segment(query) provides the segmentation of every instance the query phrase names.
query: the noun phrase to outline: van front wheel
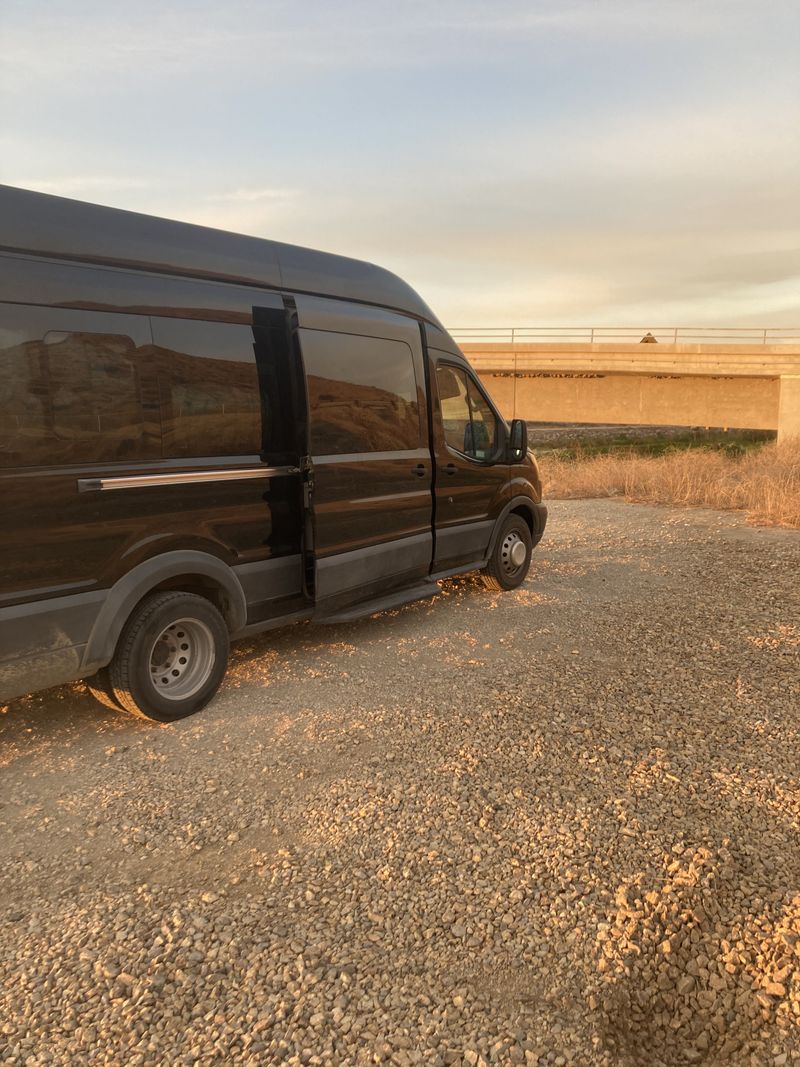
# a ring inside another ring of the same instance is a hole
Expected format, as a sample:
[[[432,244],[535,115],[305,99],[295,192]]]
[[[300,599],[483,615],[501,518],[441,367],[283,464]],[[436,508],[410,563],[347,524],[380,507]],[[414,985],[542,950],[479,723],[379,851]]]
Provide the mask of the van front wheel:
[[[520,585],[527,575],[530,565],[532,550],[531,532],[526,522],[519,515],[510,515],[506,520],[497,538],[489,560],[482,572],[484,584],[491,590],[510,590]]]
[[[200,596],[182,592],[153,593],[142,601],[124,626],[108,671],[111,693],[122,708],[142,718],[163,723],[176,721],[197,712],[211,700],[219,687],[227,667],[229,638],[225,621],[214,605]]]

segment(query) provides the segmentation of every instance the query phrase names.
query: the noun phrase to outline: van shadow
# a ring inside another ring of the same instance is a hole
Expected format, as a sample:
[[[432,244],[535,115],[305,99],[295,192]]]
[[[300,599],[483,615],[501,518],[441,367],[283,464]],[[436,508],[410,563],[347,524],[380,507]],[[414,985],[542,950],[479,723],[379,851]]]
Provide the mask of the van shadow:
[[[290,624],[231,644],[229,668],[246,668],[260,664],[280,670],[291,667],[298,656],[335,656],[343,644],[357,645],[363,653],[388,641],[401,642],[413,637],[425,642],[430,636],[430,627],[438,628],[444,611],[452,623],[453,609],[481,606],[496,596],[486,589],[478,576],[468,575],[444,581],[436,596],[348,623],[331,624],[311,623]],[[54,744],[66,747],[88,737],[97,738],[102,747],[110,736],[156,730],[173,730],[181,725],[149,723],[106,707],[94,698],[82,680],[24,696],[0,706],[0,767]]]
[[[389,640],[401,641],[413,636],[425,639],[431,635],[423,628],[432,624],[436,626],[444,610],[451,614],[455,601],[466,608],[491,599],[496,595],[488,591],[477,576],[468,575],[441,582],[441,591],[433,597],[413,602],[350,622],[328,624],[310,621],[278,628],[255,636],[231,647],[231,664],[246,666],[254,663],[269,653],[277,656],[278,660],[304,653],[326,654],[343,643],[361,642],[362,650]]]
[[[102,745],[107,744],[109,737],[147,729],[148,724],[121,712],[117,713],[105,707],[94,698],[82,681],[45,690],[20,698],[0,706],[0,766],[8,765],[16,759],[56,744],[62,749],[94,735]]]

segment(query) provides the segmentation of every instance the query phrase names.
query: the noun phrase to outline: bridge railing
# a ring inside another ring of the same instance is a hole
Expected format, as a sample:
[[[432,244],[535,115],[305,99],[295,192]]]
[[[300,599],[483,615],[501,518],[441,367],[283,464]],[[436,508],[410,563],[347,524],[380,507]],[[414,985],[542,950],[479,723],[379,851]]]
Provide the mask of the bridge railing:
[[[648,335],[660,343],[713,344],[800,344],[800,327],[660,327],[515,327],[489,327],[451,328],[449,332],[457,342],[466,344],[523,343],[638,343]]]

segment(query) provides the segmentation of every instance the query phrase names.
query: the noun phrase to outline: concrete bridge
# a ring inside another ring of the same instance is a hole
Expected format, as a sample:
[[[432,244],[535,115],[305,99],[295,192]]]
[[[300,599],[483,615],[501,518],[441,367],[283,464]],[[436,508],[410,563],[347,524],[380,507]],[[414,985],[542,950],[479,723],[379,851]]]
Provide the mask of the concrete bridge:
[[[800,343],[632,343],[626,342],[466,341],[454,330],[457,341],[507,418],[518,417],[540,422],[664,425],[777,430],[779,440],[800,435]]]

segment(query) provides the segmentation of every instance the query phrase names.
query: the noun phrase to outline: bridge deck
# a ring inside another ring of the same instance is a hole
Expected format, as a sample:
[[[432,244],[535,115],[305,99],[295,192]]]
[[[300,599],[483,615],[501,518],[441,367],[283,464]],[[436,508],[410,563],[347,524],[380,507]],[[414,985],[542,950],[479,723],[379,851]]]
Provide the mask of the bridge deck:
[[[780,439],[800,435],[800,345],[586,343],[516,342],[462,343],[463,351],[496,398],[505,417],[521,417],[537,421],[728,427],[777,430]]]
[[[623,344],[593,343],[467,343],[460,346],[477,370],[558,371],[628,374],[645,374],[716,375],[775,378],[790,374],[800,374],[800,345]]]

